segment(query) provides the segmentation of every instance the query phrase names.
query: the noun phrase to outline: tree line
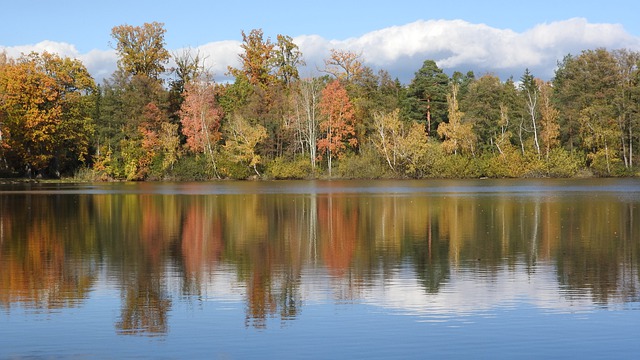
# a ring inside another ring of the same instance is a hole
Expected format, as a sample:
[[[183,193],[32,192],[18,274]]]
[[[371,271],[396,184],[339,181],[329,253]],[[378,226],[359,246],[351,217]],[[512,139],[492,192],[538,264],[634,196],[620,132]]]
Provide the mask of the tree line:
[[[227,68],[234,82],[216,84],[200,53],[190,50],[172,54],[165,48],[165,24],[154,22],[140,26],[122,25],[114,27],[111,34],[118,57],[117,70],[101,84],[96,84],[81,61],[47,53],[29,53],[14,59],[0,53],[0,171],[6,176],[73,176],[97,180],[207,180],[211,179],[402,178],[636,176],[640,120],[640,53],[625,49],[611,50],[601,48],[563,57],[551,81],[543,81],[526,69],[520,78],[503,81],[492,73],[477,77],[473,72],[447,74],[432,60],[425,60],[409,84],[403,84],[384,70],[376,71],[365,65],[361,54],[333,48],[316,77],[301,78],[297,69],[305,64],[303,55],[291,37],[279,34],[274,42],[259,29],[243,32],[239,66]]]

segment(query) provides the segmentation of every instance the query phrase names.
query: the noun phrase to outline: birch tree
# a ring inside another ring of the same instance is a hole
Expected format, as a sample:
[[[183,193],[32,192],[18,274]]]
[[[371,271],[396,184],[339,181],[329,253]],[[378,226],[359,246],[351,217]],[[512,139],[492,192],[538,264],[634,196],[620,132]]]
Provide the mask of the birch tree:
[[[537,85],[536,80],[527,68],[521,80],[522,81],[521,88],[525,101],[527,114],[531,122],[531,130],[533,134],[534,144],[537,155],[541,154],[538,136],[538,109],[539,89]]]
[[[304,153],[308,154],[313,170],[316,166],[317,152],[317,143],[319,135],[319,123],[320,117],[319,106],[321,95],[321,83],[319,79],[306,79],[298,82],[298,91],[295,104],[296,122],[296,126],[300,143]]]

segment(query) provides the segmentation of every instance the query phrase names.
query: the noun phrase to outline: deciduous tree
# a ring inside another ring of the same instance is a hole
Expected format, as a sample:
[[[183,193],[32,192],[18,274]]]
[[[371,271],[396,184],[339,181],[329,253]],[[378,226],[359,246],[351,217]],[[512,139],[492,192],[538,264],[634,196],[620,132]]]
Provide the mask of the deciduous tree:
[[[226,141],[224,147],[233,161],[246,164],[254,171],[257,176],[260,176],[257,166],[261,164],[262,160],[260,155],[256,151],[256,146],[268,136],[265,128],[259,124],[252,125],[238,114],[235,114],[230,120],[227,125],[226,132],[227,132]]]
[[[460,152],[467,154],[475,155],[476,139],[471,124],[467,123],[463,124],[462,121],[463,114],[459,109],[457,96],[458,90],[458,84],[452,83],[450,92],[447,96],[449,122],[439,124],[437,131],[438,135],[444,139],[442,145],[446,152],[456,154]]]
[[[403,125],[400,119],[400,110],[397,109],[390,113],[378,113],[374,115],[374,121],[373,123],[376,131],[374,136],[373,141],[377,149],[384,157],[388,165],[392,171],[396,171],[397,153],[398,142],[402,141]]]
[[[277,42],[273,50],[275,55],[273,56],[276,74],[277,78],[281,80],[286,86],[290,84],[295,80],[299,79],[298,67],[305,64],[301,53],[298,47],[290,36],[282,35],[277,35]]]
[[[189,150],[196,153],[205,153],[214,168],[214,172],[218,175],[214,156],[216,144],[221,139],[220,125],[223,113],[215,98],[215,85],[209,76],[201,76],[200,78],[187,84],[185,87],[184,101],[180,111],[180,116],[182,127],[182,131],[186,138],[186,145]]]
[[[89,95],[95,90],[94,81],[80,61],[68,58],[63,58],[46,52],[41,54],[33,53],[9,62],[0,68],[0,120],[4,122],[3,141],[18,160],[16,167],[27,165],[36,169],[44,169],[54,160],[53,172],[57,175],[60,168],[66,161],[84,161],[88,154],[90,137],[93,131],[91,116],[92,99]]]
[[[525,100],[527,114],[531,122],[531,131],[533,134],[534,143],[536,152],[540,156],[540,146],[538,138],[538,130],[539,98],[539,87],[533,75],[526,69],[524,74],[521,79],[521,86],[520,84],[521,91]]]
[[[255,86],[260,86],[263,90],[273,83],[275,78],[272,72],[273,68],[274,45],[269,38],[265,39],[262,29],[252,29],[248,35],[243,31],[241,32],[243,41],[241,47],[243,51],[239,55],[241,65],[240,68],[228,67],[229,73],[237,79],[242,78],[247,79],[249,83]]]
[[[640,52],[621,49],[612,52],[617,62],[620,78],[620,82],[616,92],[615,104],[617,108],[617,122],[621,132],[622,155],[626,168],[633,168],[634,160],[634,145],[638,140],[637,129],[640,124]]]
[[[323,118],[319,125],[320,131],[324,133],[322,137],[318,142],[318,150],[326,154],[329,173],[331,177],[332,169],[332,160],[334,156],[338,157],[342,156],[347,146],[355,147],[357,143],[354,126],[355,116],[354,109],[349,99],[347,92],[341,84],[339,80],[334,80],[323,89],[320,104],[320,110]]]
[[[164,35],[166,31],[163,23],[155,22],[151,23],[145,23],[141,26],[121,25],[113,28],[111,34],[116,43],[113,47],[118,53],[119,57],[118,64],[119,68],[128,73],[134,75],[144,75],[156,79],[166,71],[165,65],[169,62],[170,54],[165,48],[165,44]]]
[[[537,84],[540,100],[540,126],[541,124],[540,137],[541,143],[543,147],[545,158],[548,159],[551,150],[557,146],[559,142],[558,138],[560,134],[560,127],[558,123],[559,111],[557,110],[552,102],[553,90],[551,83],[538,80]]]
[[[335,49],[331,49],[329,58],[325,60],[325,67],[324,72],[334,76],[337,79],[344,80],[348,83],[360,76],[363,69],[361,58],[361,54],[350,51]]]
[[[591,164],[596,166],[595,171],[599,173],[610,174],[612,170],[612,166],[622,151],[621,139],[623,135],[617,121],[619,111],[615,103],[616,96],[621,83],[621,75],[617,61],[613,54],[605,49],[585,50],[578,56],[568,56],[560,63],[553,82],[556,98],[562,105],[560,115],[562,140],[570,147],[576,146],[585,151],[592,160]]]
[[[317,149],[317,143],[319,136],[319,126],[320,114],[319,105],[321,97],[322,82],[318,79],[305,79],[298,82],[297,93],[295,104],[295,126],[298,131],[301,146],[308,155],[313,169],[316,167]]]

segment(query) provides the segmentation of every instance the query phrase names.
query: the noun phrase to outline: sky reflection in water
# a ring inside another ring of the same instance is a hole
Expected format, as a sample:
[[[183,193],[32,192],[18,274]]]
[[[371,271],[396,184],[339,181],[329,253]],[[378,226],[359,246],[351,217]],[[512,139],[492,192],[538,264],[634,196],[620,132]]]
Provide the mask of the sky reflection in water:
[[[636,337],[640,316],[640,214],[640,183],[636,180],[573,180],[497,181],[263,182],[104,184],[79,185],[59,184],[1,185],[0,194],[0,357],[96,357],[319,358],[386,357],[423,358],[427,355],[454,357],[628,357],[640,350]]]

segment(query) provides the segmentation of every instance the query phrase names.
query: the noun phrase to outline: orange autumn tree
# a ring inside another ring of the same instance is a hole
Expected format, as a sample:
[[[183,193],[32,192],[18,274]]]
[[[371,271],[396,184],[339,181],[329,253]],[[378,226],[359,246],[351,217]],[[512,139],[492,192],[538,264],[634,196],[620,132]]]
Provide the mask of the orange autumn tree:
[[[184,101],[182,104],[179,115],[182,126],[182,132],[186,137],[186,147],[192,152],[197,153],[204,153],[209,159],[213,168],[216,177],[219,177],[214,156],[216,144],[221,139],[220,124],[223,113],[215,98],[215,85],[209,76],[202,76],[204,78],[185,84]]]
[[[330,177],[332,173],[332,160],[334,156],[339,158],[343,156],[347,146],[355,147],[357,143],[354,126],[355,118],[355,110],[349,98],[346,90],[342,85],[339,80],[334,80],[325,87],[321,94],[320,111],[323,118],[319,124],[320,132],[324,134],[317,144],[320,154],[326,154],[329,173]]]
[[[361,59],[361,54],[343,50],[335,49],[330,49],[331,54],[329,59],[325,60],[325,68],[324,72],[334,76],[335,78],[344,80],[349,83],[361,76],[364,70],[364,68]]]
[[[65,165],[85,160],[89,151],[89,139],[94,129],[91,117],[92,105],[92,94],[95,89],[94,81],[80,61],[44,52],[24,55],[16,60],[10,59],[0,66],[0,120],[3,124],[3,146],[8,153],[7,158],[14,159],[13,168],[43,170],[48,167],[52,174],[58,176]]]
[[[239,54],[239,59],[241,64],[241,68],[228,67],[229,73],[237,79],[245,80],[252,85],[257,86],[265,90],[275,82],[275,76],[272,72],[273,68],[274,45],[269,38],[265,39],[263,33],[262,29],[252,29],[248,35],[243,30],[242,33],[243,42],[241,46],[243,52]]]

